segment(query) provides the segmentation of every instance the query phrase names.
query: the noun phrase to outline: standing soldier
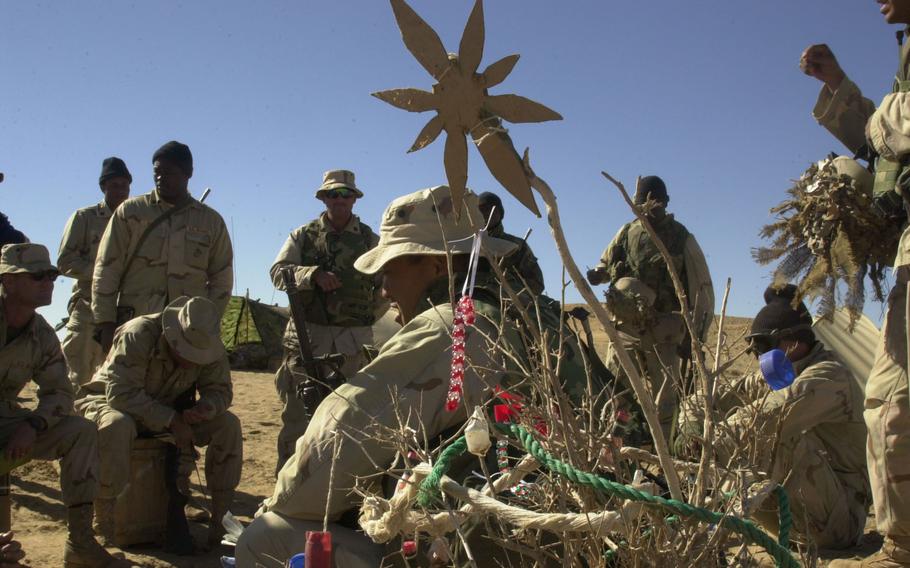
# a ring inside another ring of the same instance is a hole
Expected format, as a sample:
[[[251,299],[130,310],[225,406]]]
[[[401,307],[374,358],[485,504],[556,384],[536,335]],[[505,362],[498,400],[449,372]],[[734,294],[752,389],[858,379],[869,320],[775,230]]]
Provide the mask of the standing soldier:
[[[640,221],[636,219],[622,227],[603,254],[600,263],[586,275],[591,284],[612,283],[607,300],[618,321],[618,329],[631,337],[642,369],[647,376],[653,393],[661,393],[657,401],[659,418],[665,435],[669,436],[677,400],[677,390],[682,389],[681,360],[691,358],[689,339],[678,298],[666,264],[656,245]],[[634,199],[635,205],[646,206],[646,217],[669,252],[675,269],[682,281],[699,335],[698,339],[703,341],[714,310],[714,293],[709,271],[703,253],[694,236],[666,210],[669,198],[664,181],[655,175],[641,178]]]
[[[227,410],[232,401],[232,385],[229,365],[220,336],[220,312],[209,299],[182,297],[174,300],[162,313],[135,318],[118,329],[112,351],[93,378],[82,390],[88,395],[77,401],[78,411],[97,424],[101,449],[100,490],[96,505],[99,534],[112,539],[116,529],[113,513],[115,500],[129,482],[131,446],[138,434],[171,433],[180,452],[179,466],[167,473],[174,486],[170,487],[167,524],[167,548],[179,554],[191,554],[194,550],[184,511],[195,456],[193,446],[208,446],[205,465],[206,480],[213,496],[208,544],[215,547],[223,536],[222,518],[230,507],[242,470],[242,433],[239,419]]]
[[[156,188],[152,192],[125,201],[113,215],[100,243],[92,282],[92,312],[103,352],[109,352],[116,327],[134,317],[160,312],[172,301],[181,296],[203,296],[211,300],[221,314],[229,301],[233,280],[233,252],[228,232],[222,217],[215,211],[192,197],[188,190],[188,183],[193,173],[193,160],[189,147],[174,140],[165,144],[154,153],[152,160]]]
[[[495,194],[491,192],[484,192],[478,195],[480,209],[485,219],[489,220],[488,235],[515,243],[518,247],[516,251],[500,260],[500,264],[511,285],[516,292],[526,288],[535,296],[542,294],[545,286],[542,272],[536,257],[525,239],[505,232],[502,223],[504,216],[504,209],[501,199]]]
[[[56,334],[36,309],[51,304],[54,282],[59,273],[51,263],[47,249],[38,244],[8,244],[0,251],[0,375],[4,381],[0,393],[0,447],[6,460],[20,463],[26,459],[61,460],[60,476],[63,501],[67,508],[68,535],[64,555],[64,566],[68,568],[111,567],[130,566],[123,561],[112,557],[95,539],[92,527],[93,511],[92,503],[97,490],[98,437],[94,424],[73,414],[73,388],[67,377],[66,367]],[[18,395],[30,379],[37,384],[38,407],[31,411],[19,405]]]
[[[907,309],[910,305],[908,286],[910,278],[910,229],[905,229],[899,244],[894,264],[896,279],[888,299],[888,306],[882,331],[882,340],[866,386],[864,416],[868,431],[867,458],[877,529],[884,537],[883,549],[862,561],[835,560],[828,566],[843,568],[847,567],[886,568],[910,566],[910,397],[908,391]],[[902,210],[910,196],[910,83],[910,43],[904,41],[905,31],[898,34],[900,61],[892,93],[885,96],[877,109],[844,73],[830,49],[825,45],[812,45],[802,53],[800,69],[824,83],[812,115],[852,151],[875,160],[874,199],[882,213],[903,222]],[[910,25],[910,0],[877,0],[887,23]]]
[[[278,289],[285,290],[284,275],[286,270],[300,293],[314,356],[335,353],[344,354],[344,363],[339,370],[344,377],[353,376],[366,362],[363,346],[372,343],[372,328],[380,303],[375,278],[357,271],[354,267],[355,260],[378,243],[378,236],[352,212],[354,204],[363,194],[356,186],[353,172],[345,170],[332,170],[325,173],[322,185],[316,190],[315,197],[324,203],[326,209],[318,218],[294,230],[287,239],[270,269],[271,278]],[[284,404],[281,430],[278,437],[278,451],[277,472],[294,452],[296,441],[305,432],[315,405],[310,409],[297,394],[297,384],[305,374],[305,362],[301,360],[297,334],[292,317],[288,323],[284,336],[285,358],[275,377],[276,390]]]
[[[70,217],[61,242],[57,264],[62,274],[75,279],[68,307],[69,318],[67,325],[68,334],[61,344],[69,370],[69,376],[75,388],[89,381],[94,371],[103,359],[100,346],[94,339],[94,326],[91,309],[91,295],[92,279],[98,247],[105,229],[114,211],[129,195],[132,177],[123,160],[117,157],[109,157],[103,161],[99,182],[104,198],[100,203],[78,210]]]

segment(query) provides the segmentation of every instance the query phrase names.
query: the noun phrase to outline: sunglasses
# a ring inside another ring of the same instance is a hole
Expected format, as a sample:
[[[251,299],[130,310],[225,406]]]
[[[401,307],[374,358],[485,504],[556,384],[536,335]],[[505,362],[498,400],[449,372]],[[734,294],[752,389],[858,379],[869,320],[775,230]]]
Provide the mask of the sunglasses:
[[[36,273],[29,273],[29,277],[34,281],[39,282],[46,280],[50,280],[52,282],[56,281],[59,275],[58,271],[50,270]]]
[[[760,335],[749,338],[749,344],[748,352],[757,357],[774,349],[779,345],[779,341],[774,336],[762,336]]]
[[[323,197],[330,199],[343,198],[347,198],[352,197],[356,195],[353,191],[345,188],[338,189],[328,190],[323,193]]]

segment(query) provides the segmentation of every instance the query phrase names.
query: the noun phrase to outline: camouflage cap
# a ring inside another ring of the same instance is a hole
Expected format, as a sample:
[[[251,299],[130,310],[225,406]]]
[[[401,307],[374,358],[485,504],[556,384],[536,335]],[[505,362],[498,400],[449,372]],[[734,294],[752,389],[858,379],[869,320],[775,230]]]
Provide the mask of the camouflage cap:
[[[206,298],[181,296],[169,304],[162,314],[162,325],[165,337],[169,345],[181,358],[199,365],[205,365],[215,362],[224,355],[225,350],[220,333],[220,318],[216,305]]]
[[[0,255],[0,274],[29,273],[39,273],[53,271],[59,274],[59,270],[51,264],[48,249],[44,245],[29,243],[9,244],[3,246]]]
[[[468,190],[464,197],[464,210],[459,219],[456,219],[449,187],[443,185],[415,192],[395,199],[384,212],[380,228],[379,245],[357,258],[354,265],[357,270],[367,274],[376,274],[388,262],[400,256],[411,255],[445,255],[448,242],[448,250],[454,254],[470,253],[472,248],[472,236],[476,233],[471,223],[483,223],[476,195]],[[487,235],[482,242],[482,251],[486,256],[501,257],[515,250],[517,244]]]
[[[354,173],[348,170],[329,170],[324,173],[322,185],[317,189],[315,195],[317,198],[321,197],[321,193],[334,189],[347,188],[354,192],[358,198],[363,197],[363,193],[355,186],[355,177]]]

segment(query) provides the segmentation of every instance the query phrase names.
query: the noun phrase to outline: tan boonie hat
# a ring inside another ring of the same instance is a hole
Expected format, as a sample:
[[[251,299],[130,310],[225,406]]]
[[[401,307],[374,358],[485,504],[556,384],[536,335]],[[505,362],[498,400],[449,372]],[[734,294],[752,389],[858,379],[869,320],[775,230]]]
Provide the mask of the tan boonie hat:
[[[465,212],[456,220],[449,187],[444,185],[422,190],[396,199],[384,211],[379,233],[380,237],[378,245],[362,255],[354,262],[355,269],[370,275],[379,272],[386,263],[398,257],[408,255],[446,255],[446,241],[452,254],[471,253],[473,231],[471,220],[482,226],[485,222],[479,209],[477,196],[468,190],[464,197]],[[502,257],[518,248],[515,243],[486,235],[482,242],[482,253],[489,257]]]
[[[51,271],[59,274],[59,270],[51,263],[48,250],[45,246],[38,244],[25,243],[21,244],[8,244],[3,246],[0,255],[0,274],[31,273],[39,273]]]
[[[317,198],[321,197],[321,193],[327,191],[334,189],[347,188],[354,192],[358,198],[363,197],[363,193],[355,186],[355,177],[354,173],[348,170],[329,170],[323,174],[323,183],[317,190],[315,194]]]
[[[181,358],[199,365],[211,364],[224,356],[225,350],[220,334],[220,317],[214,304],[206,298],[181,296],[169,304],[162,313],[162,324],[165,337],[169,345]]]

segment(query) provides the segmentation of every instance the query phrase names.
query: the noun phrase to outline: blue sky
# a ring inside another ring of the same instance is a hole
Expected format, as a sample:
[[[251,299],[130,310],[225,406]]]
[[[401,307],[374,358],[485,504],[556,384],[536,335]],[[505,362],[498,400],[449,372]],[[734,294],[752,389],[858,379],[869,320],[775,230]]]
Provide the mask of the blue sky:
[[[420,153],[404,153],[430,115],[406,113],[369,96],[372,91],[409,86],[428,89],[433,81],[404,48],[389,3],[377,0],[289,1],[27,2],[0,0],[0,168],[7,176],[0,188],[0,209],[34,241],[48,245],[54,255],[70,212],[102,198],[96,182],[103,157],[123,157],[134,175],[133,196],[152,190],[151,154],[171,138],[189,144],[195,156],[194,195],[213,187],[208,203],[222,214],[234,236],[237,291],[268,301],[285,302],[273,289],[266,272],[289,231],[317,216],[322,205],[312,197],[325,169],[352,168],[366,195],[355,207],[363,220],[377,228],[381,212],[393,197],[444,182],[441,138]],[[820,85],[798,71],[798,55],[810,43],[828,42],[847,72],[875,102],[889,90],[897,62],[894,28],[884,23],[873,1],[819,0],[751,2],[669,1],[642,2],[490,0],[485,3],[487,38],[482,67],[510,53],[522,54],[515,71],[493,94],[518,93],[548,105],[564,116],[561,122],[512,126],[510,130],[518,148],[530,147],[535,171],[556,190],[570,245],[581,268],[594,265],[615,231],[633,216],[599,172],[605,169],[631,187],[637,175],[659,174],[668,183],[671,211],[696,235],[708,257],[719,301],[726,277],[734,279],[729,313],[750,316],[760,308],[771,270],[754,265],[749,253],[771,208],[810,162],[842,149],[809,115]],[[561,264],[545,224],[507,197],[505,224],[516,235],[534,229],[529,241],[541,261],[549,294],[560,297]],[[412,6],[437,30],[448,50],[456,51],[471,0],[412,0]],[[470,151],[469,186],[501,192],[474,149]],[[64,315],[70,284],[62,279],[45,317],[57,321]],[[869,303],[867,313],[877,320],[882,307]]]

